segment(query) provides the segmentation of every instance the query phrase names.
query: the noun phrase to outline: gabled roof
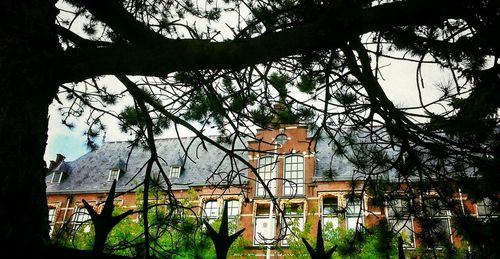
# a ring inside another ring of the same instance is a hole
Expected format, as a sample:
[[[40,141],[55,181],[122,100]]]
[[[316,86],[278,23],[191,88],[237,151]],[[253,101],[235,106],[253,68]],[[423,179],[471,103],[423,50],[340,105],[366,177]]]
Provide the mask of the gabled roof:
[[[66,179],[58,185],[47,183],[47,193],[91,193],[108,192],[112,184],[108,180],[109,170],[119,166],[120,158],[127,165],[124,173],[119,178],[117,184],[117,191],[126,191],[133,188],[144,179],[145,165],[150,157],[149,151],[141,147],[132,147],[129,142],[106,142],[99,148],[71,162],[66,162],[71,169]],[[184,148],[188,151],[181,177],[171,180],[174,189],[187,189],[191,186],[198,186],[216,184],[222,179],[236,175],[236,171],[244,175],[245,177],[233,179],[233,184],[244,184],[248,169],[241,161],[231,161],[225,153],[209,143],[205,142],[206,151],[203,147],[199,138],[173,138],[156,140],[157,153],[161,158],[161,165],[167,176],[171,165],[179,165],[179,154],[184,154]],[[237,152],[242,158],[247,159],[247,153],[242,151]],[[243,149],[243,143],[236,143],[235,149]],[[153,174],[160,172],[155,164],[152,170]],[[46,182],[50,182],[50,178],[46,178]],[[230,145],[223,144],[227,149]],[[124,163],[121,168],[125,169]]]

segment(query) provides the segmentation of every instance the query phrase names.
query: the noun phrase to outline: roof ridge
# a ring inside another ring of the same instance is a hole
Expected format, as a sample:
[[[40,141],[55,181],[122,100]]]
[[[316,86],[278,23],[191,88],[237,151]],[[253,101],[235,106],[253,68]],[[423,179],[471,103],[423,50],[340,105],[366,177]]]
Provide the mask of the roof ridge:
[[[197,136],[183,136],[181,137],[167,137],[155,138],[155,141],[169,140],[184,139],[191,139],[199,137]],[[104,141],[103,144],[114,143],[119,143],[130,142],[133,140],[115,140],[113,141]],[[222,136],[220,135],[213,134],[211,135],[205,135],[205,137],[207,137],[212,138]]]

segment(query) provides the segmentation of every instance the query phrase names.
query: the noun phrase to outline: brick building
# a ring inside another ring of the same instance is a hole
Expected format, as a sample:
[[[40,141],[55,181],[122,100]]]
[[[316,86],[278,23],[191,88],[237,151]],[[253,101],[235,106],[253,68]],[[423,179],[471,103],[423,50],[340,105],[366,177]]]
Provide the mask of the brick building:
[[[271,130],[258,130],[256,140],[236,144],[234,150],[256,168],[269,189],[276,198],[276,204],[285,212],[284,219],[301,227],[307,222],[315,226],[319,218],[324,224],[351,229],[369,227],[386,218],[403,237],[408,250],[422,245],[415,233],[420,232],[419,222],[405,210],[407,202],[404,198],[391,200],[383,207],[371,205],[369,196],[361,191],[364,181],[356,181],[353,188],[353,179],[358,179],[353,165],[346,160],[333,155],[333,143],[327,138],[312,138],[307,128],[300,125],[283,125]],[[252,244],[247,250],[264,256],[258,248],[274,236],[290,235],[290,231],[283,231],[283,218],[269,213],[275,205],[271,203],[265,187],[256,181],[256,177],[243,162],[232,162],[226,154],[207,142],[205,151],[199,139],[191,138],[157,140],[157,152],[161,156],[176,198],[181,199],[191,198],[191,204],[200,215],[211,221],[220,216],[224,203],[228,204],[230,218],[236,220],[239,226],[246,228],[242,236]],[[114,200],[119,206],[135,209],[138,203],[134,188],[144,177],[144,166],[149,157],[148,151],[138,147],[132,148],[128,142],[108,142],[98,149],[70,162],[64,161],[63,156],[51,164],[51,170],[47,177],[47,197],[49,208],[49,220],[52,228],[58,228],[69,222],[74,227],[89,218],[82,206],[81,200],[85,199],[97,208],[101,207],[113,180],[117,179],[117,193],[124,192]],[[447,211],[438,210],[432,216],[454,245],[460,245],[460,239],[453,231],[450,224],[451,214]],[[457,198],[464,209],[479,217],[489,213],[487,203],[474,204],[463,194],[457,193]],[[286,248],[288,242],[286,237],[278,244]],[[195,190],[196,197],[189,196],[190,190]],[[270,254],[278,256],[278,252],[274,250]],[[425,200],[431,201],[432,193]],[[186,157],[184,150],[188,150]]]

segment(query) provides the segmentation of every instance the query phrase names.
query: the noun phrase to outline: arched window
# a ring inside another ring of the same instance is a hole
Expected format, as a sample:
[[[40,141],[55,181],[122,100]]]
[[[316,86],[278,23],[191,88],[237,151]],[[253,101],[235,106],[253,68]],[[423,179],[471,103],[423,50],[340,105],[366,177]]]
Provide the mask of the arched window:
[[[257,171],[260,176],[264,181],[264,182],[269,188],[273,194],[275,194],[276,184],[276,161],[273,161],[273,158],[269,156],[265,157],[263,157],[259,159],[259,164],[257,170]],[[265,196],[266,192],[264,186],[257,180],[256,196]]]
[[[300,155],[292,155],[285,158],[284,172],[283,195],[287,196],[304,195],[304,157]]]
[[[280,135],[276,136],[275,141],[276,144],[283,145],[288,139],[288,137],[284,134],[278,134]]]

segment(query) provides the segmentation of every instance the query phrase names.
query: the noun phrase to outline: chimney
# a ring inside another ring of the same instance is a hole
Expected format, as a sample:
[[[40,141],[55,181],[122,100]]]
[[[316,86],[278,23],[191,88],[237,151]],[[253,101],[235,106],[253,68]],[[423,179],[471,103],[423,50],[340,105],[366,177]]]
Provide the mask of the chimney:
[[[55,163],[58,164],[64,160],[65,158],[63,155],[59,154],[57,154],[56,157]]]
[[[51,160],[49,163],[49,165],[48,170],[51,171],[56,168],[57,164],[54,160]]]

